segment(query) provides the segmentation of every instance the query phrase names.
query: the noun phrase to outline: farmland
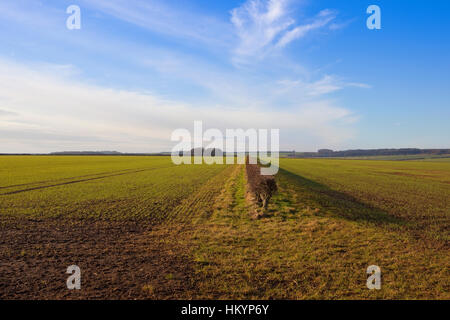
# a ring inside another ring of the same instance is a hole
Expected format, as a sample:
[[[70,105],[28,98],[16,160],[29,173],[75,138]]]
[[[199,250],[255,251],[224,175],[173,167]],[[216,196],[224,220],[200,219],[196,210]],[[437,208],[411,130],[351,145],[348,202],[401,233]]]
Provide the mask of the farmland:
[[[60,157],[36,157],[31,162],[24,158],[7,157],[2,160],[2,185],[0,189],[2,200],[0,209],[3,215],[28,216],[36,218],[65,217],[120,219],[163,219],[162,215],[168,213],[188,195],[192,193],[207,180],[223,170],[223,166],[206,166],[202,168],[195,166],[178,167],[172,164],[169,157],[144,158],[140,157]]]
[[[252,219],[254,207],[248,202],[245,169],[243,165],[193,165],[175,166],[168,157],[83,156],[0,156],[0,298],[46,298],[77,299],[81,298],[144,299],[170,298],[327,299],[359,298],[366,299],[393,298],[423,299],[428,298],[449,299],[449,292],[450,162],[445,160],[421,161],[387,161],[320,159],[282,159],[280,170],[276,177],[278,191],[271,200],[263,218]],[[72,264],[78,264],[82,271],[82,290],[70,291],[65,288],[65,269]],[[366,285],[366,267],[374,264],[380,266],[383,277],[381,290],[367,290]]]

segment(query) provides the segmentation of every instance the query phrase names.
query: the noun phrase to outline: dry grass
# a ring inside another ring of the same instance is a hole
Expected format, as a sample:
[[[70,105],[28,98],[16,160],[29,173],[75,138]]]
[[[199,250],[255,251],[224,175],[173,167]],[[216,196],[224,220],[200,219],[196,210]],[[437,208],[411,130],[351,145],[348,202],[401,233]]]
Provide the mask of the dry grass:
[[[277,176],[278,192],[273,196],[263,219],[252,220],[253,204],[246,200],[246,174],[243,166],[191,166],[171,167],[169,158],[136,158],[127,163],[120,157],[95,159],[92,169],[84,158],[78,171],[64,169],[75,165],[70,158],[57,160],[57,166],[51,169],[45,158],[35,162],[36,169],[21,158],[17,165],[24,170],[7,176],[4,170],[0,175],[7,178],[0,191],[2,218],[0,224],[2,256],[10,266],[6,279],[11,293],[16,294],[13,283],[27,283],[15,277],[14,265],[33,267],[30,261],[56,269],[54,263],[70,257],[63,249],[69,247],[81,262],[87,261],[101,274],[103,266],[95,257],[100,256],[108,269],[102,281],[105,286],[111,282],[113,286],[100,289],[94,281],[87,297],[131,298],[246,299],[450,299],[450,258],[448,242],[450,162],[407,162],[328,160],[282,160],[280,172]],[[374,263],[382,269],[382,290],[366,289],[366,268]],[[66,240],[72,222],[80,232],[80,241],[72,243]],[[45,187],[7,195],[8,190],[23,190],[24,186]],[[87,178],[99,179],[48,187],[53,185]],[[102,231],[117,226],[107,232],[98,233],[96,220],[101,221]],[[47,223],[52,226],[52,233],[42,232]],[[120,255],[121,246],[127,247],[127,255]],[[126,277],[126,287],[121,287],[120,277]],[[60,291],[55,291],[48,297],[60,297]],[[23,243],[13,247],[19,236]],[[139,227],[128,225],[129,221],[135,221]],[[5,167],[14,168],[14,163],[8,162]],[[39,240],[45,237],[45,246]],[[22,218],[29,222],[21,225]],[[39,239],[31,243],[26,239]],[[45,298],[45,289],[40,297]]]
[[[219,201],[220,206],[210,218],[198,222],[183,238],[185,242],[190,244],[196,266],[195,282],[196,292],[187,293],[187,298],[254,299],[449,299],[449,253],[447,242],[418,236],[406,222],[380,210],[358,201],[349,195],[333,192],[327,193],[319,192],[315,187],[298,181],[298,177],[282,170],[278,177],[279,191],[269,208],[270,216],[260,220],[252,220],[245,200],[245,175],[240,171],[231,176]],[[382,268],[382,290],[368,290],[366,286],[366,268],[374,263]],[[355,217],[359,211],[361,217]]]

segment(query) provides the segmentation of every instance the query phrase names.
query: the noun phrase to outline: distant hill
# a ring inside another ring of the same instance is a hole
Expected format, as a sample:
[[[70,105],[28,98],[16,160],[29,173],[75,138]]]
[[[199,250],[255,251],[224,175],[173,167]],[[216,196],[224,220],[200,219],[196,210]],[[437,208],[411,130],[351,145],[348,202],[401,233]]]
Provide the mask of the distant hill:
[[[450,155],[450,149],[429,149],[407,148],[402,148],[398,149],[362,149],[339,151],[335,151],[328,149],[322,149],[317,152],[287,152],[285,156],[295,158],[299,157],[302,158],[315,157],[356,157],[379,156],[396,156],[419,155]]]
[[[121,152],[113,151],[64,151],[60,152],[53,152],[49,154],[51,155],[118,155],[122,154]]]
[[[337,158],[388,157],[395,157],[395,156],[418,159],[422,158],[439,157],[450,157],[450,149],[429,149],[407,148],[401,148],[397,149],[358,149],[352,150],[336,151],[329,149],[321,149],[316,152],[306,152],[284,151],[280,151],[280,157],[297,158]],[[0,155],[111,155],[134,156],[170,156],[172,152],[146,153],[124,153],[116,151],[62,151],[60,152],[54,152],[46,154],[20,153],[0,153]],[[220,149],[207,149],[199,148],[197,149],[191,149],[190,154],[206,155],[206,154],[214,156],[221,155],[228,156],[237,155],[237,152],[225,152]],[[183,155],[183,152],[178,151],[174,153]]]

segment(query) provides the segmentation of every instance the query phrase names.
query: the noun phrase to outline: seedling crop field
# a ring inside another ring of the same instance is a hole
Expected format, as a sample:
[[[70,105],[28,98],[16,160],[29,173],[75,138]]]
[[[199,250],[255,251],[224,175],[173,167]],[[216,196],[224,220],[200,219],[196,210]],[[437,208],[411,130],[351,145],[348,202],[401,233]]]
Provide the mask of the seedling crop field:
[[[392,161],[309,159],[281,159],[280,169],[276,177],[277,188],[264,213],[255,218],[255,204],[249,200],[245,165],[173,165],[170,157],[94,156],[1,156],[0,164],[0,297],[5,299],[48,298],[77,299],[178,299],[242,298],[253,299],[381,299],[450,299],[449,245],[450,215],[450,162],[444,159],[429,161]],[[82,290],[67,290],[66,267],[77,264],[82,271]],[[368,290],[366,268],[371,265],[378,265],[383,273],[381,290]]]

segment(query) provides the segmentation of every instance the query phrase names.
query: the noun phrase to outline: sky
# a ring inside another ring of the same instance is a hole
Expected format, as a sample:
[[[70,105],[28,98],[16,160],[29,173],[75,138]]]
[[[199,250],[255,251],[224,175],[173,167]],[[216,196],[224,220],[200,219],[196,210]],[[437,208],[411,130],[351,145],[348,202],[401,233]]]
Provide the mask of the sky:
[[[175,142],[170,141],[172,131],[181,128],[193,130],[194,120],[203,121],[204,128],[280,129],[280,146],[281,150],[314,151],[323,148],[338,150],[355,149],[415,147],[422,148],[450,148],[450,38],[450,1],[376,0],[243,0],[239,1],[185,0],[46,0],[0,0],[0,153],[32,152],[39,153],[69,150],[115,150],[123,152],[147,152],[170,151]],[[366,25],[368,5],[379,5],[381,12],[381,30],[370,30]],[[65,10],[71,5],[79,5],[81,13],[81,29],[69,30],[65,24],[70,15]]]

